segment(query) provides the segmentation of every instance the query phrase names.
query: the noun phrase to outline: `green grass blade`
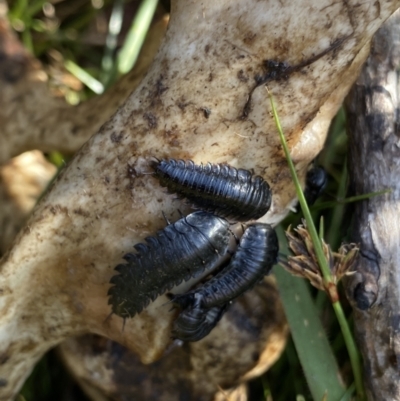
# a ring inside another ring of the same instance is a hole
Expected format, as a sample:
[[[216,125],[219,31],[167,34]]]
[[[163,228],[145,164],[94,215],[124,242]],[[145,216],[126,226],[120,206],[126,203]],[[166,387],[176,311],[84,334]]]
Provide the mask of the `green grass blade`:
[[[28,0],[17,0],[12,8],[10,9],[9,14],[10,21],[14,28],[21,32],[22,41],[26,49],[33,54],[33,43],[31,34],[30,29],[32,21],[32,17],[27,11],[28,4]]]
[[[24,46],[30,53],[34,54],[34,48],[32,38],[32,36],[29,28],[26,26],[24,30],[22,32],[22,41],[24,45]]]
[[[363,200],[369,199],[376,196],[382,195],[388,193],[392,191],[391,189],[386,189],[378,191],[359,195],[358,195],[346,198],[338,198],[338,199],[334,201],[324,202],[319,203],[311,207],[313,211],[317,211],[325,209],[329,209],[333,208],[338,204],[345,204],[357,202]]]
[[[106,41],[103,58],[102,59],[102,82],[107,86],[112,82],[115,75],[114,60],[114,53],[116,49],[118,41],[118,37],[121,31],[123,19],[123,15],[124,7],[123,9],[124,0],[116,0],[113,7],[109,23],[109,28],[107,36]]]
[[[345,205],[338,203],[333,207],[332,217],[328,233],[327,234],[326,241],[331,245],[332,249],[336,249],[340,246],[341,240],[341,227],[345,210]],[[346,194],[347,190],[347,171],[346,162],[345,162],[342,169],[337,195],[338,198],[344,198]]]
[[[15,19],[19,19],[25,23],[26,23],[24,17],[27,15],[26,12],[28,5],[28,0],[16,0],[12,8],[10,8],[9,14],[9,18],[12,20]]]
[[[70,60],[66,60],[64,64],[66,69],[83,83],[94,92],[97,94],[103,93],[104,87],[102,83],[97,80],[88,73],[86,71]]]
[[[124,44],[118,56],[117,67],[119,73],[122,74],[129,72],[135,63],[147,33],[157,5],[158,0],[143,0],[135,17],[127,36]]]
[[[354,383],[350,385],[348,389],[343,396],[339,401],[350,401],[352,398],[352,396],[355,391],[355,385]]]
[[[333,354],[328,340],[318,316],[318,311],[311,296],[309,289],[305,281],[292,276],[281,268],[275,268],[274,271],[276,277],[281,298],[291,331],[292,337],[311,393],[315,401],[320,401],[327,391],[329,401],[339,401],[345,392],[345,389],[340,381],[339,367]],[[282,229],[277,228],[277,232],[280,240],[281,251],[285,252],[286,239]]]
[[[32,17],[35,15],[40,11],[41,11],[45,3],[49,1],[47,0],[35,0],[37,1],[33,1],[29,2],[29,6],[27,10],[27,13]]]
[[[275,121],[279,134],[283,148],[296,190],[296,191],[301,208],[306,221],[308,230],[312,239],[317,259],[324,277],[325,281],[329,282],[332,281],[331,273],[327,264],[320,239],[316,229],[309,209],[302,190],[300,182],[297,176],[295,168],[289,152],[277,112],[273,101],[272,94],[270,97],[271,105]]]
[[[329,292],[333,307],[345,341],[351,364],[354,376],[357,393],[359,400],[364,400],[365,396],[362,379],[360,356],[350,329],[339,300],[336,284],[332,277],[329,267],[322,248],[322,243],[319,237],[306,201],[292,160],[290,154],[273,99],[272,95],[269,91],[271,106],[275,122],[281,141],[282,145],[296,190],[300,205],[307,224],[307,227],[313,243],[314,249],[322,275],[324,280],[325,286]]]

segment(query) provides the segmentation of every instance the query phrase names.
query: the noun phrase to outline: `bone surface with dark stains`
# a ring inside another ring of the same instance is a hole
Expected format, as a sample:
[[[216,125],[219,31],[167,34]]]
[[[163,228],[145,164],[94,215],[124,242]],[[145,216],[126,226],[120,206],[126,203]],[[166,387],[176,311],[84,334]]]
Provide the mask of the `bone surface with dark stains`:
[[[333,52],[329,52],[286,80],[269,82],[268,86],[274,97],[293,160],[303,182],[309,164],[321,149],[331,120],[356,77],[369,51],[369,42],[373,34],[400,4],[400,0],[361,3],[355,0],[340,2],[301,0],[294,2],[276,1],[214,1],[174,0],[172,4],[171,18],[165,39],[145,78],[128,98],[77,153],[33,211],[29,220],[0,262],[0,338],[0,382],[5,384],[0,390],[0,398],[12,399],[36,362],[46,351],[69,337],[87,333],[96,333],[116,341],[136,352],[143,363],[152,363],[162,356],[171,343],[170,333],[174,314],[161,313],[168,299],[161,295],[139,315],[127,320],[122,332],[122,318],[116,316],[106,319],[110,312],[106,296],[113,267],[137,243],[164,226],[162,211],[171,219],[177,220],[177,202],[169,198],[147,173],[142,162],[150,157],[190,159],[197,163],[207,160],[253,171],[269,183],[274,194],[271,209],[261,220],[272,225],[280,222],[295,202],[295,191],[271,116],[268,95],[262,86],[253,92],[251,112],[246,120],[240,118],[260,65],[265,60],[278,60],[296,66],[329,48],[338,38],[350,36]],[[16,89],[1,82],[0,97]],[[213,110],[207,119],[198,110],[203,107]],[[188,206],[179,204],[183,213],[188,213]],[[242,80],[240,70],[252,79]],[[32,99],[41,100],[39,90]],[[49,116],[62,119],[64,113]],[[130,168],[138,174],[127,176]],[[83,117],[92,119],[94,111]],[[60,142],[60,136],[49,138]]]
[[[219,398],[218,392],[222,386],[220,396],[243,381],[259,375],[275,361],[285,343],[287,327],[274,279],[267,278],[255,288],[239,298],[233,303],[212,333],[201,341],[173,347],[158,361],[149,365],[143,365],[135,355],[122,346],[100,337],[87,336],[67,341],[59,349],[71,372],[80,383],[85,383],[84,389],[89,386],[116,401],[133,400],[151,401],[155,400],[162,401],[188,400],[195,401],[209,401]],[[247,396],[242,393],[240,400],[247,401]]]

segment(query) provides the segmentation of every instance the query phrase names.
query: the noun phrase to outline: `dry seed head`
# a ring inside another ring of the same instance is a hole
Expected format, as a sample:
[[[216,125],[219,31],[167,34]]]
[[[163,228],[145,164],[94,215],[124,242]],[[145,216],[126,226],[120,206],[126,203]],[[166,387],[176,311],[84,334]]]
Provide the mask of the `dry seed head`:
[[[309,232],[304,221],[303,224],[293,230],[290,225],[285,233],[288,241],[288,245],[293,255],[288,257],[286,262],[281,263],[284,268],[294,275],[308,279],[313,286],[323,291],[327,291],[323,276],[317,260],[315,249]],[[322,246],[333,280],[333,284],[337,284],[344,275],[352,274],[351,270],[358,254],[359,249],[356,244],[344,244],[339,248],[338,252],[332,252],[331,247],[322,240]]]

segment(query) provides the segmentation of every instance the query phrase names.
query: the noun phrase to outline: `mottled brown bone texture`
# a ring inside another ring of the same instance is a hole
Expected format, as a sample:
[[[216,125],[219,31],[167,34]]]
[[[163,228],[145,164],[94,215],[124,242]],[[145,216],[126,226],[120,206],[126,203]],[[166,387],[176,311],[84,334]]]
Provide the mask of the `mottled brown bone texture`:
[[[372,35],[400,4],[399,0],[383,2],[337,2],[305,0],[295,1],[213,1],[177,0],[172,3],[171,21],[164,41],[145,78],[119,109],[81,149],[60,175],[46,196],[37,206],[28,222],[0,263],[0,399],[12,399],[36,361],[50,348],[68,337],[91,332],[119,342],[135,352],[142,362],[150,363],[161,357],[171,342],[170,329],[175,313],[169,311],[165,296],[160,297],[139,315],[127,320],[123,331],[121,318],[114,316],[106,319],[110,312],[106,296],[113,270],[126,252],[165,224],[161,211],[172,219],[178,207],[185,213],[188,209],[165,192],[148,172],[148,161],[151,157],[192,159],[196,162],[228,163],[235,167],[251,169],[270,183],[273,193],[273,205],[262,221],[274,223],[282,219],[294,202],[295,194],[271,116],[267,93],[263,84],[254,89],[256,76],[266,76],[265,60],[278,60],[293,66],[287,75],[269,75],[269,79],[264,79],[274,96],[295,164],[303,179],[308,165],[322,147],[329,123],[358,74],[361,65],[367,56]],[[0,95],[12,89],[10,80],[2,79]],[[13,103],[15,120],[19,119],[17,103]],[[62,113],[54,124],[64,119]]]
[[[172,347],[166,356],[151,364],[143,365],[134,354],[123,347],[106,339],[89,335],[75,339],[71,339],[62,344],[59,350],[67,366],[86,392],[93,397],[94,390],[116,401],[121,401],[129,399],[147,401],[173,401],[183,399],[194,401],[206,400],[243,401],[247,400],[244,381],[259,375],[267,369],[279,356],[285,344],[287,327],[274,280],[270,277],[251,291],[245,294],[232,304],[215,329],[202,341]],[[221,396],[231,394],[226,399]],[[241,398],[236,398],[239,393]]]
[[[371,53],[362,71],[347,100],[348,128],[350,143],[349,155],[352,190],[357,194],[373,192],[387,188],[392,191],[384,195],[376,196],[355,205],[354,226],[354,240],[360,243],[360,255],[356,271],[347,284],[348,293],[355,306],[355,326],[358,339],[364,359],[365,382],[369,400],[400,400],[400,255],[399,251],[400,233],[400,128],[400,13],[396,12],[378,32],[372,42]]]

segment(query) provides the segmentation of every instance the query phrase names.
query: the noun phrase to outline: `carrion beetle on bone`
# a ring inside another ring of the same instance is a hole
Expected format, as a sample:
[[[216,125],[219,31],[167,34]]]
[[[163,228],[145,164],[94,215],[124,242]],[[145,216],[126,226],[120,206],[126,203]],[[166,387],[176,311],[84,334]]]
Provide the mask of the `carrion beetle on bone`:
[[[157,297],[183,281],[195,276],[216,264],[219,257],[227,252],[230,239],[232,235],[227,218],[237,221],[247,221],[261,217],[268,211],[271,203],[271,193],[268,183],[261,177],[253,175],[250,171],[221,164],[196,165],[191,161],[170,159],[151,163],[160,184],[181,197],[187,199],[197,207],[207,211],[199,211],[182,218],[159,232],[153,237],[146,238],[146,244],[135,244],[136,254],[128,254],[124,257],[127,263],[118,265],[115,269],[120,273],[112,277],[110,281],[113,285],[109,291],[109,303],[112,307],[112,312],[124,318],[131,317],[140,312]],[[217,324],[230,302],[252,287],[266,275],[276,261],[278,252],[278,244],[276,234],[270,225],[263,223],[256,223],[246,228],[237,250],[227,267],[198,289],[173,297],[172,302],[181,308],[172,332],[173,337],[185,341],[197,341],[205,337]]]
[[[185,198],[199,208],[232,220],[245,222],[262,217],[267,213],[271,205],[271,191],[267,182],[261,176],[255,176],[248,170],[235,168],[225,164],[213,164],[209,163],[197,165],[191,161],[177,160],[173,159],[153,161],[151,165],[161,185],[181,197]]]

